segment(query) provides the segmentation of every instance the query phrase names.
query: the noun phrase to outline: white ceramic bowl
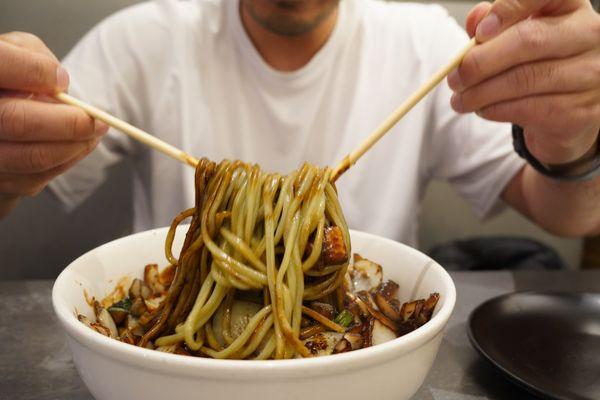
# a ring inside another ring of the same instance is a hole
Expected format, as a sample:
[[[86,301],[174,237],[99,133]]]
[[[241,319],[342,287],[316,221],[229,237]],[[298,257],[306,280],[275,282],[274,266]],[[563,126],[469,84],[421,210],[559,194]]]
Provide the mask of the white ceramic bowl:
[[[68,266],[60,275],[54,284],[52,298],[55,311],[67,334],[68,342],[79,374],[96,399],[161,399],[260,400],[283,399],[323,399],[366,400],[407,399],[417,391],[433,363],[442,339],[443,330],[455,305],[455,287],[450,277],[442,267],[420,252],[391,240],[355,231],[351,232],[353,251],[382,265],[385,279],[392,279],[400,285],[400,300],[405,301],[413,297],[424,298],[432,292],[439,292],[441,297],[432,318],[427,324],[404,336],[383,344],[353,352],[319,358],[269,361],[217,360],[169,354],[135,347],[108,338],[91,330],[77,320],[76,312],[92,316],[92,311],[84,300],[83,289],[100,298],[110,291],[121,276],[141,277],[145,263],[158,263],[162,268],[166,263],[163,251],[166,227],[133,235],[103,245],[83,255]],[[178,244],[182,241],[184,235],[178,234]]]

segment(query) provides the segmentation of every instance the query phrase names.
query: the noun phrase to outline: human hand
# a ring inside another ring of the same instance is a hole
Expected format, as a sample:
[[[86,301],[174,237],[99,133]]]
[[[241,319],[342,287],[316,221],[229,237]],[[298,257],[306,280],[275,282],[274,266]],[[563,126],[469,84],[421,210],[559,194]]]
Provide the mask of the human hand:
[[[524,128],[527,148],[541,162],[549,165],[566,164],[583,158],[596,151],[600,126],[600,17],[593,9],[588,0],[496,0],[493,4],[481,3],[472,9],[467,19],[467,31],[471,37],[475,36],[479,44],[467,54],[459,68],[449,75],[448,84],[454,92],[451,102],[453,108],[460,113],[474,112],[488,120],[516,123]]]
[[[108,128],[105,124],[95,121],[80,109],[55,102],[51,96],[60,91],[66,91],[69,84],[69,77],[56,58],[40,39],[28,33],[13,32],[0,35],[0,218],[8,214],[22,196],[35,196],[44,188],[51,179],[64,172],[92,151]]]

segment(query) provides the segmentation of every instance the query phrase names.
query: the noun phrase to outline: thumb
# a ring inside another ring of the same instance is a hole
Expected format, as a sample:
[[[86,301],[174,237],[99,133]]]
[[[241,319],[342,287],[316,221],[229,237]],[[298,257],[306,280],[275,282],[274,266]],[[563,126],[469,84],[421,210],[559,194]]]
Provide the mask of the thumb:
[[[69,79],[68,73],[60,65],[58,61],[46,55],[13,45],[4,41],[0,41],[0,89],[5,89],[28,92],[51,94],[68,89]]]
[[[581,6],[585,0],[496,0],[492,5],[487,16],[478,25],[476,31],[476,37],[478,42],[485,42],[516,23],[532,16],[541,14],[550,15],[560,15],[571,11]]]

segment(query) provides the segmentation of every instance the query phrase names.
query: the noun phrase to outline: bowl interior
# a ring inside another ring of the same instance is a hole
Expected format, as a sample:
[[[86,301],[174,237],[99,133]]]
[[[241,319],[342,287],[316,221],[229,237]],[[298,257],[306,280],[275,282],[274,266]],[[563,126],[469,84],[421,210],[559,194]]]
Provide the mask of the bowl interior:
[[[205,363],[207,359],[179,356],[135,348],[104,337],[92,331],[77,320],[76,314],[80,313],[91,317],[94,313],[85,300],[84,289],[91,296],[102,298],[110,292],[123,277],[133,278],[142,277],[144,265],[155,262],[161,268],[168,264],[164,254],[164,244],[167,228],[161,228],[125,237],[106,244],[88,252],[70,264],[58,277],[53,288],[53,301],[56,313],[69,334],[91,345],[118,349],[129,356],[144,353],[141,357],[176,358],[178,363]],[[367,349],[326,358],[331,360],[343,357],[364,357],[362,353],[367,354],[384,353],[394,347],[402,346],[413,347],[432,337],[444,327],[455,304],[455,290],[452,280],[444,269],[425,255],[409,247],[385,238],[357,231],[351,231],[352,251],[382,265],[385,279],[392,279],[400,285],[399,300],[403,302],[410,299],[423,298],[434,292],[440,293],[440,300],[435,310],[433,318],[424,326],[398,339]],[[177,257],[188,226],[180,226],[173,247],[173,252]],[[313,367],[315,359],[304,359],[300,360],[286,360],[291,363],[310,363]],[[246,367],[258,362],[240,361],[244,364],[233,364],[236,361],[226,361],[234,365]],[[286,364],[281,361],[274,361],[279,365]]]

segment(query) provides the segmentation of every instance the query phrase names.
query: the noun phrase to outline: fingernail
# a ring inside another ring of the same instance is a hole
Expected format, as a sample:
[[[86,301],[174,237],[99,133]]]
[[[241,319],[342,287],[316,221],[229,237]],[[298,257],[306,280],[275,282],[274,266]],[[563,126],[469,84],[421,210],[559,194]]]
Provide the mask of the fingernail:
[[[476,36],[479,41],[491,38],[497,34],[501,26],[501,22],[498,16],[494,13],[490,13],[481,21],[477,27],[476,32]]]
[[[451,100],[451,105],[454,110],[458,112],[461,112],[463,109],[462,95],[456,93],[452,95]]]
[[[448,84],[452,90],[458,91],[462,89],[462,83],[458,69],[454,69],[448,76]]]
[[[70,80],[69,75],[66,69],[65,69],[61,66],[60,65],[57,69],[57,85],[59,90],[62,91],[66,91],[68,88]]]
[[[94,130],[97,135],[103,135],[108,131],[109,127],[108,125],[98,120],[95,120],[94,125]]]

